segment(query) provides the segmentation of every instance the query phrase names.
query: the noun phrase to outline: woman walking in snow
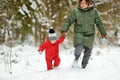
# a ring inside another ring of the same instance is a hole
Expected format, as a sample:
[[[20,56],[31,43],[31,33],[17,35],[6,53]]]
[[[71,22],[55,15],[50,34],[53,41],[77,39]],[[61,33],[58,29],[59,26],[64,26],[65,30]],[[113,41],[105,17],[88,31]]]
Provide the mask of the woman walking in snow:
[[[59,50],[59,44],[63,42],[65,38],[65,36],[63,33],[57,41],[57,36],[54,30],[55,29],[50,29],[49,31],[47,40],[42,44],[40,45],[39,50],[38,50],[40,54],[44,51],[42,50],[45,50],[45,55],[47,67],[47,70],[50,70],[54,68],[54,67],[58,67],[60,63]]]
[[[63,26],[62,30],[62,34],[65,34],[68,30],[72,23],[73,24],[74,22],[74,38],[75,54],[74,52],[75,57],[74,61],[72,65],[72,67],[79,67],[78,64],[78,60],[80,56],[82,51],[84,50],[84,55],[82,61],[81,67],[84,68],[86,68],[87,65],[90,57],[93,46],[94,39],[95,33],[95,29],[94,25],[95,23],[97,27],[102,36],[102,38],[106,38],[106,32],[104,28],[104,26],[100,17],[96,9],[93,1],[89,0],[79,0],[79,4],[77,8],[75,8],[71,14],[67,19]]]

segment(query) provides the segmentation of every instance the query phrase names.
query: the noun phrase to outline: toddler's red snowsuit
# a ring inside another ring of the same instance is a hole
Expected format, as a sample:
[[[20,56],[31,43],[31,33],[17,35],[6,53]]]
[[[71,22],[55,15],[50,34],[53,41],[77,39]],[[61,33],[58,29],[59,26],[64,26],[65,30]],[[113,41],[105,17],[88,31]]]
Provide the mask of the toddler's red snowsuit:
[[[45,55],[47,66],[47,70],[51,70],[53,66],[54,67],[55,67],[59,66],[60,62],[59,53],[59,44],[63,42],[65,38],[61,36],[57,41],[56,39],[56,43],[52,44],[48,39],[41,45],[40,44],[39,51],[43,51],[45,48]],[[54,61],[54,63],[52,66],[52,61]]]

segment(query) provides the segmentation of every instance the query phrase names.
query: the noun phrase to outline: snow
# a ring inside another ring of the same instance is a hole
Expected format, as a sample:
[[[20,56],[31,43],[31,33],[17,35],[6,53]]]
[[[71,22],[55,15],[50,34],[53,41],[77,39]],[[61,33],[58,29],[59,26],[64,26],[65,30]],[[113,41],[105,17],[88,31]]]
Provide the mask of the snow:
[[[16,63],[12,63],[12,74],[9,74],[9,59],[7,64],[6,62],[5,64],[4,59],[5,57],[9,57],[9,53],[11,49],[9,47],[2,45],[0,47],[0,80],[59,80],[81,80],[79,79],[84,80],[120,80],[120,63],[119,65],[120,60],[119,55],[120,57],[120,48],[114,47],[107,47],[103,46],[102,48],[98,47],[94,47],[89,63],[86,69],[77,69],[71,68],[71,65],[74,59],[74,48],[72,47],[65,49],[61,47],[60,49],[60,53],[61,63],[59,67],[54,69],[50,71],[46,71],[45,55],[44,52],[40,55],[37,51],[38,47],[31,46],[27,45],[20,45],[13,47],[12,52],[12,61],[16,61]],[[79,60],[79,65],[80,65],[83,54],[82,54],[80,59]],[[4,56],[7,54],[8,54],[8,56]]]
[[[34,2],[32,1],[34,0],[29,0],[30,3]]]
[[[25,14],[21,7],[19,7],[18,13],[19,11],[22,15],[26,15]]]
[[[37,3],[42,6],[40,8],[46,11],[47,11],[47,7],[45,5],[41,0],[37,0]],[[49,0],[47,0],[47,1],[48,1]]]
[[[31,5],[31,8],[35,10],[37,9],[37,5],[35,1],[33,1]]]
[[[30,13],[26,5],[24,3],[21,8],[20,6],[18,12],[19,12],[23,15],[25,15],[26,12],[30,18],[31,17]]]
[[[24,11],[29,14],[29,11],[26,5],[24,3],[22,7],[23,11]]]

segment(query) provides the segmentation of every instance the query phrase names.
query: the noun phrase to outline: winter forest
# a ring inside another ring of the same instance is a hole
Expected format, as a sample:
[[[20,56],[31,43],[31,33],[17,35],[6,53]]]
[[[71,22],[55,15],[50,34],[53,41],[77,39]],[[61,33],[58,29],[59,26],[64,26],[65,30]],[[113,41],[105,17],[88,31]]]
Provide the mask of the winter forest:
[[[26,42],[27,42],[31,45],[38,45],[38,43],[42,43],[45,40],[47,31],[50,27],[54,27],[54,28],[58,34],[59,35],[64,22],[67,17],[68,16],[69,16],[71,11],[78,5],[78,1],[76,0],[0,0],[0,43],[3,44],[9,44],[12,39],[13,46],[16,45]],[[95,4],[99,12],[99,13],[102,17],[105,27],[106,31],[107,29],[108,41],[109,41],[108,45],[115,46],[119,46],[120,42],[119,43],[120,27],[120,12],[119,14],[120,8],[120,4],[119,0],[95,0]],[[70,36],[73,36],[73,27],[70,28],[67,38],[69,39],[73,38]],[[101,35],[97,32],[95,33],[98,33],[96,38],[99,38],[100,36]],[[72,43],[71,41],[70,43]]]
[[[120,80],[120,76],[119,78],[120,72],[120,60],[119,55],[120,57],[120,0],[92,0],[95,2],[95,6],[99,12],[100,15],[104,24],[107,34],[107,43],[105,44],[101,44],[99,40],[101,36],[97,28],[96,27],[96,32],[94,46],[90,60],[90,64],[88,66],[87,70],[80,70],[76,69],[74,70],[70,68],[71,65],[73,61],[74,57],[73,37],[74,37],[73,25],[71,25],[64,42],[61,44],[60,49],[61,65],[59,69],[54,71],[44,72],[46,66],[44,56],[45,56],[44,52],[40,55],[37,50],[38,50],[39,45],[43,43],[45,40],[47,36],[48,30],[52,27],[54,28],[58,36],[60,36],[63,25],[67,18],[73,10],[74,8],[78,6],[78,0],[0,0],[0,80],[27,80],[25,79],[34,80],[59,80],[57,79],[66,80],[89,80],[87,79],[94,80]],[[8,74],[10,73],[8,72],[12,73],[14,74]],[[65,73],[65,75],[62,74]],[[93,76],[96,75],[95,77]]]

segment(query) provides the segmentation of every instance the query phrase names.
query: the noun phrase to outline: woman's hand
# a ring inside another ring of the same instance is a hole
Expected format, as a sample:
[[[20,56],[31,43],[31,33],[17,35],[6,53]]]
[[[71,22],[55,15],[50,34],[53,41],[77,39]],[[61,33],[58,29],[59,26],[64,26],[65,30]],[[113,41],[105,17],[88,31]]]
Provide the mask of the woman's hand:
[[[62,37],[66,37],[66,33],[64,32],[62,32],[61,35]]]
[[[105,38],[106,40],[106,34],[102,34],[102,38]]]

